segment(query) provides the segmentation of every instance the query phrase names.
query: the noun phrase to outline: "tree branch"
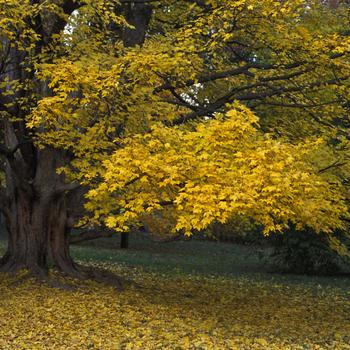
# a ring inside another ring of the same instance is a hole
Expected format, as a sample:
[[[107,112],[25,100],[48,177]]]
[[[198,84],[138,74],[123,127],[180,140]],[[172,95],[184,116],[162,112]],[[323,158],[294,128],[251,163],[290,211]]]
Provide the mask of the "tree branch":
[[[93,229],[84,231],[76,235],[70,235],[69,238],[69,243],[71,244],[75,244],[80,243],[86,241],[94,240],[100,238],[109,238],[116,234],[117,233],[113,230],[100,228],[102,229]]]
[[[331,164],[319,170],[318,171],[319,174],[321,174],[328,171],[329,170],[331,170],[333,168],[338,168],[343,166],[347,164],[346,162],[341,162],[341,160],[337,160],[335,161]]]
[[[54,194],[56,195],[65,192],[72,191],[76,190],[82,186],[80,183],[73,182],[75,183],[63,184],[63,185],[58,187],[54,190]]]
[[[235,100],[240,101],[252,101],[263,100],[272,97],[276,97],[293,92],[297,92],[317,88],[326,85],[332,85],[336,84],[340,81],[348,80],[350,76],[346,76],[338,78],[322,81],[318,81],[304,85],[299,85],[288,87],[280,86],[282,87],[277,87],[271,90],[266,90],[258,92],[248,92],[240,94],[236,94],[240,91],[249,90],[253,88],[264,87],[270,87],[265,83],[260,83],[248,85],[230,90],[228,93],[215,101],[205,106],[199,106],[198,110],[181,116],[170,123],[172,125],[179,125],[188,121],[194,120],[200,117],[211,115],[216,112],[226,104]]]

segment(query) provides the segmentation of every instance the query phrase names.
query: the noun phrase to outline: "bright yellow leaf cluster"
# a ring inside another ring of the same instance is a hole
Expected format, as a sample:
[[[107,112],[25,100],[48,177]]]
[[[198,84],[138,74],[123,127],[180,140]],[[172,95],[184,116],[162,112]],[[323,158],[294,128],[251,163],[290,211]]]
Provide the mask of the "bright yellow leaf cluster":
[[[241,215],[252,218],[265,227],[265,233],[272,231],[281,231],[290,221],[299,227],[308,226],[318,231],[329,232],[336,227],[342,228],[341,218],[347,212],[339,184],[330,185],[325,179],[315,173],[315,168],[307,161],[308,153],[320,146],[320,141],[308,142],[295,145],[278,141],[260,133],[257,128],[257,119],[253,113],[241,106],[237,106],[225,115],[194,125],[192,130],[180,128],[167,128],[160,125],[153,127],[152,132],[144,135],[137,135],[127,140],[121,149],[116,151],[109,159],[104,161],[98,176],[102,178],[101,183],[89,191],[87,208],[95,212],[95,219],[103,219],[108,227],[126,231],[130,225],[137,223],[140,215],[171,206],[175,212],[176,224],[173,230],[184,230],[188,235],[194,230],[202,230],[214,221],[227,222],[233,215]]]

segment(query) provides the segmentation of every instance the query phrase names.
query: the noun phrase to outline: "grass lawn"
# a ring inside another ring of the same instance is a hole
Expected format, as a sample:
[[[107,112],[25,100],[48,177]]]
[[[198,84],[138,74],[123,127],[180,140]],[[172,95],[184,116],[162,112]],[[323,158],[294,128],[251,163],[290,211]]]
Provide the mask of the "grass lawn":
[[[313,349],[350,349],[350,279],[345,277],[319,277],[284,275],[269,272],[258,259],[258,249],[221,243],[192,241],[159,244],[132,237],[130,250],[119,251],[116,241],[101,241],[98,248],[90,245],[72,247],[73,256],[81,262],[109,268],[128,280],[136,283],[127,283],[125,291],[120,293],[108,287],[89,282],[83,284],[75,291],[66,291],[35,285],[30,281],[18,285],[8,278],[0,275],[0,349],[107,349]]]

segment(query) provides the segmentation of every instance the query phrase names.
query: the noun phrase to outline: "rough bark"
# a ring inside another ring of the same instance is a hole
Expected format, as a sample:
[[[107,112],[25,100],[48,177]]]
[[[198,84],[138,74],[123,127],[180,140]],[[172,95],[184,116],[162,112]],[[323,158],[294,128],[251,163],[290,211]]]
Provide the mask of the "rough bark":
[[[7,193],[9,214],[6,218],[7,228],[9,237],[7,250],[0,262],[0,271],[15,274],[22,270],[26,270],[29,276],[48,283],[56,287],[63,287],[52,279],[48,275],[49,269],[54,269],[66,277],[71,277],[84,280],[91,279],[114,286],[120,290],[122,285],[118,277],[107,271],[84,267],[74,263],[69,250],[70,211],[68,206],[69,192],[66,192],[62,177],[56,174],[56,170],[65,160],[61,153],[53,149],[47,148],[38,152],[38,159],[36,163],[35,176],[25,187],[24,173],[18,173],[9,167],[7,171]]]
[[[8,203],[6,221],[9,239],[7,252],[2,260],[2,271],[15,273],[22,269],[26,269],[35,274],[45,274],[50,265],[68,273],[74,274],[75,267],[69,253],[69,246],[67,238],[67,223],[68,213],[66,203],[66,195],[64,191],[59,190],[63,179],[56,174],[56,168],[59,164],[59,152],[51,149],[46,149],[38,152],[39,159],[33,164],[35,177],[31,178],[27,177],[28,172],[23,170],[26,164],[22,163],[22,158],[18,155],[8,164],[6,178],[6,188]]]

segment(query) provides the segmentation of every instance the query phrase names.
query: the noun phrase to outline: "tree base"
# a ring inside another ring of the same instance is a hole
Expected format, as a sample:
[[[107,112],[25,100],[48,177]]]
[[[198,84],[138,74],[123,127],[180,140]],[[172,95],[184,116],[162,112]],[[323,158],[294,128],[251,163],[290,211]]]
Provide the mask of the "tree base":
[[[74,265],[74,267],[64,269],[54,268],[49,270],[38,266],[29,268],[22,265],[8,262],[0,266],[0,271],[10,276],[15,279],[13,284],[16,285],[23,283],[29,279],[33,279],[40,284],[45,284],[51,287],[67,290],[75,290],[79,284],[79,281],[94,281],[105,285],[114,287],[118,291],[124,291],[124,284],[122,278],[107,270],[96,268],[88,267],[81,265]]]

